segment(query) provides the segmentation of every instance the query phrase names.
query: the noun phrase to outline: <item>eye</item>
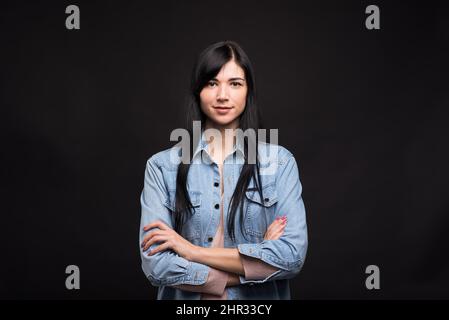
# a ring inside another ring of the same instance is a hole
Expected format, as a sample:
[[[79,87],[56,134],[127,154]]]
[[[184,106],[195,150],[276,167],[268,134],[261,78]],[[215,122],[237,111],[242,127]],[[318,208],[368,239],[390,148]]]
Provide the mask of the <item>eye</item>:
[[[217,83],[213,81],[209,81],[208,84],[209,87],[213,87],[213,86],[217,85]]]
[[[231,86],[236,87],[241,86],[243,85],[239,82],[231,82]]]

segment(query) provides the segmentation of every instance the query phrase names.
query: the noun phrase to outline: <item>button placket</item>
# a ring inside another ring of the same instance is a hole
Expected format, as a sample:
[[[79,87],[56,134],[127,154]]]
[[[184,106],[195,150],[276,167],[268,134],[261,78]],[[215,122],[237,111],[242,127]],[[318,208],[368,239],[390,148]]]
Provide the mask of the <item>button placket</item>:
[[[217,188],[213,190],[213,195],[215,203],[214,206],[213,204],[215,210],[219,210],[220,206],[218,202],[217,203],[215,199],[220,198],[220,182],[218,182],[220,178],[220,174],[218,165],[214,162],[212,163],[213,173],[213,186]],[[210,225],[210,229],[209,230],[216,233],[217,228],[219,223],[219,215],[217,215],[216,211],[213,211],[212,216],[211,218],[212,222]],[[211,246],[213,239],[214,241],[214,235],[209,234],[209,235],[206,239],[206,243],[210,244]]]

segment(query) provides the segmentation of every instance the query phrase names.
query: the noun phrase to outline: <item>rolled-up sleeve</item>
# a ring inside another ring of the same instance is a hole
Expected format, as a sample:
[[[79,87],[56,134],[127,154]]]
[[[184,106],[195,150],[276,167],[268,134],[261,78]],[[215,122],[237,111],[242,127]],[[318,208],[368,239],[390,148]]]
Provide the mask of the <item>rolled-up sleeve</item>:
[[[290,152],[286,157],[280,159],[276,179],[276,185],[283,187],[277,189],[278,201],[276,210],[278,215],[287,215],[287,223],[283,234],[278,240],[265,240],[260,243],[252,243],[240,244],[237,246],[240,254],[260,260],[270,265],[279,269],[262,279],[250,279],[240,275],[240,281],[242,284],[249,283],[261,283],[272,280],[289,279],[295,277],[301,270],[306,257],[308,242],[305,208],[302,196],[302,187],[299,176],[299,172],[297,164],[293,156]]]
[[[211,269],[207,281],[201,285],[187,285],[187,284],[175,286],[177,288],[188,291],[204,293],[212,295],[220,296],[224,293],[227,283],[229,277],[227,272],[212,268]]]
[[[144,180],[144,187],[140,197],[141,207],[141,216],[139,238],[139,248],[142,264],[142,270],[153,286],[164,286],[168,285],[173,286],[185,284],[192,285],[202,285],[207,281],[210,270],[209,266],[184,259],[172,250],[166,250],[148,257],[147,252],[158,246],[155,242],[147,251],[143,251],[141,244],[147,232],[143,231],[144,226],[158,220],[173,228],[171,220],[171,212],[165,205],[168,196],[161,169],[155,160],[154,156],[147,161]]]

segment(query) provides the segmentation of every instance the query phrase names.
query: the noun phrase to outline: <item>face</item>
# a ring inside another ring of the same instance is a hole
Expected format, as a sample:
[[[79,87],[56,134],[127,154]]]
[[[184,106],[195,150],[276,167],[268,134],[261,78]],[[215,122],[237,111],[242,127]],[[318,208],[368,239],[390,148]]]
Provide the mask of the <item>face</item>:
[[[238,118],[244,110],[246,102],[247,90],[247,86],[244,71],[234,60],[231,60],[224,65],[216,76],[207,83],[200,93],[201,105],[202,112],[206,113],[208,126],[222,128],[238,128]]]

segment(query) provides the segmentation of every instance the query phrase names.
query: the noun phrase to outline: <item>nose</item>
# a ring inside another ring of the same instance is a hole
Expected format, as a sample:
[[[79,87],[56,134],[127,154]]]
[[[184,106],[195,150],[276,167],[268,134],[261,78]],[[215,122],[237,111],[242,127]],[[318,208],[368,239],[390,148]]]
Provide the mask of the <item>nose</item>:
[[[217,101],[227,101],[228,99],[228,94],[227,90],[226,85],[222,85],[220,86],[219,86],[217,94]]]

